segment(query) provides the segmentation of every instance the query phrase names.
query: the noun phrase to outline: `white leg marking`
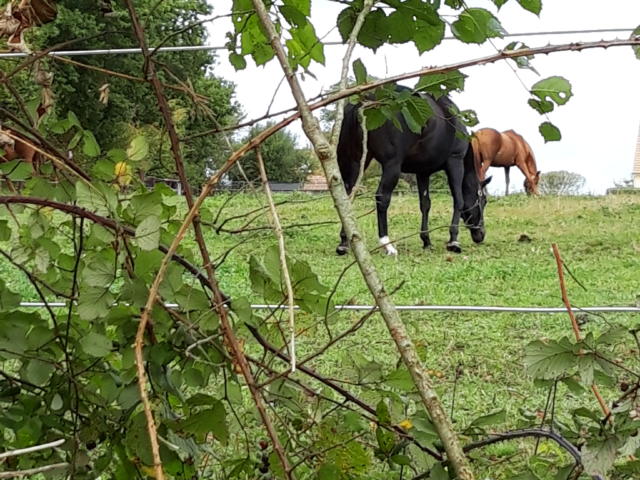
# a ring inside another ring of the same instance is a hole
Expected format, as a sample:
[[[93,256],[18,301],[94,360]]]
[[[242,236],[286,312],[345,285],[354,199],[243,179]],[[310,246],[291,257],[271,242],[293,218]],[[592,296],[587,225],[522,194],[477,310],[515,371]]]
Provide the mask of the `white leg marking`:
[[[384,237],[379,238],[379,242],[384,248],[388,256],[389,255],[396,256],[398,253],[397,249],[394,246],[391,242],[388,236],[384,236]]]

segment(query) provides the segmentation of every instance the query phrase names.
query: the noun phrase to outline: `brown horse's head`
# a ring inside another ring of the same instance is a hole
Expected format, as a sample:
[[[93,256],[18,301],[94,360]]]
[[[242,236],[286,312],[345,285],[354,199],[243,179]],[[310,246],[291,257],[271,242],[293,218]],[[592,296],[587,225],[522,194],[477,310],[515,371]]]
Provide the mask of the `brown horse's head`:
[[[538,186],[540,178],[540,171],[537,171],[532,182],[526,177],[524,181],[524,186],[525,192],[529,195],[539,195]]]

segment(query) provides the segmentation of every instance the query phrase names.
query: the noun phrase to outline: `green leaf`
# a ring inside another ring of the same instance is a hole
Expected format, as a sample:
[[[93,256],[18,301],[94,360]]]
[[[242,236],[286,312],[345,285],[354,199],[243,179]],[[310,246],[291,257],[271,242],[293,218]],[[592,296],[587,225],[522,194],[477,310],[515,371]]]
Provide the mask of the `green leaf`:
[[[134,163],[140,162],[146,158],[149,152],[149,147],[148,143],[146,139],[142,134],[133,138],[130,143],[127,149],[126,153],[129,160]]]
[[[506,421],[506,410],[498,410],[498,411],[479,417],[472,421],[465,431],[478,430],[476,429],[484,430],[480,427],[492,426],[501,424]]]
[[[80,344],[85,353],[94,357],[102,358],[108,355],[111,351],[113,347],[111,340],[104,336],[95,332],[90,332],[80,339]]]
[[[36,385],[41,386],[45,385],[48,381],[55,368],[51,363],[44,362],[37,359],[29,361],[24,371],[24,378],[28,381]]]
[[[366,68],[363,63],[360,59],[356,59],[353,63],[353,69],[355,76],[357,84],[363,84],[367,82],[367,72]]]
[[[459,112],[458,116],[464,125],[468,127],[473,127],[479,124],[479,120],[477,114],[474,110],[468,109]]]
[[[566,466],[565,467],[559,468],[554,480],[569,480],[570,476],[573,472],[575,470],[575,466],[574,464],[570,464]]]
[[[244,70],[246,68],[247,64],[246,60],[245,60],[244,56],[241,55],[235,52],[230,52],[229,55],[229,61],[236,71]]]
[[[116,267],[115,266],[115,257],[110,261],[106,257],[108,254],[95,253],[88,256],[84,261],[85,266],[82,272],[82,278],[86,284],[92,287],[100,287],[105,289],[109,287],[114,280]]]
[[[554,110],[555,106],[553,102],[546,100],[539,100],[531,98],[527,101],[530,106],[541,114],[545,114],[550,112]]]
[[[419,53],[421,54],[434,48],[442,42],[445,32],[445,24],[436,13],[435,16],[437,20],[435,25],[429,22],[418,20],[416,22],[415,32],[413,36],[413,40]]]
[[[416,91],[429,93],[436,99],[454,90],[461,91],[464,87],[466,76],[458,70],[448,72],[429,74],[421,77],[415,87]]]
[[[0,163],[0,171],[5,175],[12,181],[24,181],[32,177],[33,173],[32,165],[19,159],[4,163]]]
[[[76,182],[76,200],[78,205],[86,209],[93,211],[99,215],[110,216],[111,212],[114,211],[117,204],[117,199],[113,190],[107,190],[103,188],[91,186],[80,180]]]
[[[358,43],[375,51],[387,41],[389,34],[389,26],[386,14],[382,8],[376,8],[369,13],[364,22],[358,36]]]
[[[588,443],[582,450],[582,459],[586,475],[599,475],[604,478],[606,478],[615,461],[618,442],[617,437],[610,437],[604,441]]]
[[[226,422],[226,413],[224,405],[220,402],[216,401],[212,408],[201,411],[191,416],[182,423],[183,430],[198,436],[203,437],[210,433],[225,446],[229,434]]]
[[[403,368],[399,368],[387,376],[385,380],[385,384],[393,388],[405,391],[410,391],[415,390],[415,386],[412,378],[409,372],[406,368],[402,367]]]
[[[540,100],[544,101],[549,99],[553,101],[558,105],[565,105],[572,96],[571,86],[570,82],[561,76],[553,76],[536,82],[531,88],[531,93]]]
[[[384,400],[380,400],[376,407],[376,414],[378,421],[382,424],[389,425],[391,422],[391,418],[389,410],[387,405]]]
[[[161,227],[160,219],[156,216],[151,215],[145,218],[137,227],[135,237],[137,245],[143,250],[150,251],[158,248],[160,240],[160,225]]]
[[[322,464],[317,473],[317,480],[335,480],[341,478],[341,472],[338,466],[331,464],[326,463]]]
[[[557,141],[561,140],[561,132],[556,126],[549,122],[544,122],[539,126],[539,130],[546,142],[553,141]]]
[[[442,463],[437,463],[431,470],[428,478],[431,480],[449,480],[449,476],[447,471],[443,467]]]
[[[542,1],[540,0],[518,0],[518,2],[522,7],[523,8],[537,15],[539,15],[541,11],[542,5]]]
[[[391,455],[390,460],[394,463],[400,465],[404,465],[406,466],[411,465],[411,459],[409,456],[401,454],[397,454],[392,456]]]
[[[280,12],[291,26],[299,27],[304,25],[308,22],[307,18],[304,13],[303,13],[295,7],[286,4],[279,7]]]
[[[89,157],[94,158],[101,154],[101,150],[94,135],[91,131],[84,130],[82,140],[82,147],[83,153]]]
[[[570,392],[577,395],[583,393],[585,390],[584,386],[577,381],[577,380],[572,377],[566,377],[559,380],[566,385]]]
[[[416,30],[416,22],[413,17],[409,12],[402,10],[396,10],[389,15],[387,21],[389,29],[389,42],[397,44],[405,43],[413,40]]]
[[[394,450],[395,444],[395,438],[394,434],[378,425],[376,429],[376,437],[380,451],[386,455],[390,454]]]
[[[78,313],[81,319],[86,320],[92,320],[105,317],[108,313],[113,304],[114,299],[110,292],[102,288],[88,287],[90,288],[81,288],[80,295],[78,301]]]
[[[20,306],[20,295],[14,292],[7,287],[2,279],[0,279],[0,311],[10,311],[15,309]]]
[[[496,17],[487,10],[480,8],[469,8],[460,14],[458,18],[451,26],[452,32],[457,38],[466,43],[484,43],[488,38],[503,37],[504,30]]]
[[[303,14],[303,15],[308,16],[311,14],[311,0],[284,0],[284,5],[295,8]]]
[[[564,338],[559,341],[552,340],[547,342],[535,341],[529,344],[525,349],[524,363],[529,374],[535,378],[552,379],[567,373],[574,369],[577,364],[577,358],[575,354],[575,345],[571,344],[567,338]]]
[[[0,241],[4,242],[9,240],[11,236],[11,230],[8,225],[8,220],[0,220]]]
[[[385,123],[387,119],[383,112],[379,109],[375,108],[368,108],[364,110],[364,113],[367,130],[371,131],[381,127]]]
[[[340,12],[337,18],[337,26],[343,42],[347,41],[352,30],[354,26],[358,15],[354,8],[348,7]]]
[[[57,392],[52,399],[50,405],[51,409],[54,410],[59,410],[63,407],[64,403],[62,397]]]
[[[640,26],[637,26],[633,31],[630,38],[636,38],[640,39]],[[640,60],[640,45],[635,45],[637,46],[632,46],[632,48],[635,54],[636,58]]]

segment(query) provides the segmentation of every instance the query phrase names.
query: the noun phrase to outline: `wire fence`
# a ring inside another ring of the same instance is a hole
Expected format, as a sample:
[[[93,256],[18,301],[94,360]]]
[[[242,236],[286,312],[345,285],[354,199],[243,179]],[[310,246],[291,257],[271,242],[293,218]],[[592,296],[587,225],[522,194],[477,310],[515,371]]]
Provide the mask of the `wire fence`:
[[[400,311],[411,311],[418,312],[422,311],[439,312],[474,312],[497,313],[516,313],[549,314],[567,313],[565,307],[524,307],[502,306],[456,305],[396,305],[396,309]],[[572,307],[577,311],[587,313],[640,313],[640,306],[592,306],[588,307]],[[65,308],[70,305],[66,302],[21,302],[20,307],[25,308]],[[376,305],[335,305],[334,310],[339,311],[363,311],[378,310]],[[251,309],[256,310],[287,310],[287,305],[279,304],[252,304]],[[180,306],[174,303],[165,303],[165,307],[174,309]],[[295,307],[296,311],[300,309],[299,305]]]
[[[62,56],[66,57],[77,56],[110,55],[118,55],[143,54],[141,48],[132,47],[132,48],[97,49],[75,50],[65,50],[48,52],[47,56]],[[550,31],[530,32],[508,33],[503,35],[504,38],[533,36],[556,35],[563,35],[584,34],[601,33],[632,32],[635,28],[606,28],[604,29],[566,30],[558,31]],[[212,51],[225,50],[228,48],[224,46],[194,45],[196,46],[174,46],[160,47],[155,49],[150,46],[149,51],[165,52],[179,52]],[[30,55],[29,53],[19,52],[6,52],[0,54],[0,58],[15,58],[26,57]],[[324,45],[331,46],[340,46],[345,44],[342,42],[334,41],[324,42]],[[456,40],[455,36],[445,36],[442,40]]]

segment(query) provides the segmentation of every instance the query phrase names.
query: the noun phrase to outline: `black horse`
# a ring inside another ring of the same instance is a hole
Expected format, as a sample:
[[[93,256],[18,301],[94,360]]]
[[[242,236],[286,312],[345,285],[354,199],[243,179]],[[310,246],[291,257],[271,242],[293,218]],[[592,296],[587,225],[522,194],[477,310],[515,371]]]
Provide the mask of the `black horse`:
[[[475,169],[473,153],[465,127],[452,112],[455,107],[452,101],[446,96],[435,99],[428,95],[420,94],[429,104],[433,112],[420,134],[412,133],[402,115],[398,114],[397,119],[403,129],[399,129],[388,119],[381,127],[368,132],[367,151],[364,168],[366,169],[374,157],[382,166],[382,175],[376,194],[376,200],[379,240],[389,255],[396,255],[397,251],[388,238],[387,213],[393,191],[402,172],[416,174],[422,216],[421,235],[425,249],[431,245],[428,229],[428,215],[430,207],[429,188],[430,175],[441,170],[445,170],[453,200],[453,215],[449,230],[450,234],[447,250],[460,253],[462,248],[457,240],[459,221],[461,217],[469,229],[474,242],[481,243],[485,236],[483,213],[487,201],[485,188],[491,177],[481,182]],[[346,105],[344,112],[344,117],[337,150],[337,158],[346,190],[349,195],[359,174],[362,151],[362,136],[357,105]],[[340,256],[348,252],[348,240],[343,229],[340,234],[341,241],[336,251]],[[400,91],[406,87],[395,87]]]

